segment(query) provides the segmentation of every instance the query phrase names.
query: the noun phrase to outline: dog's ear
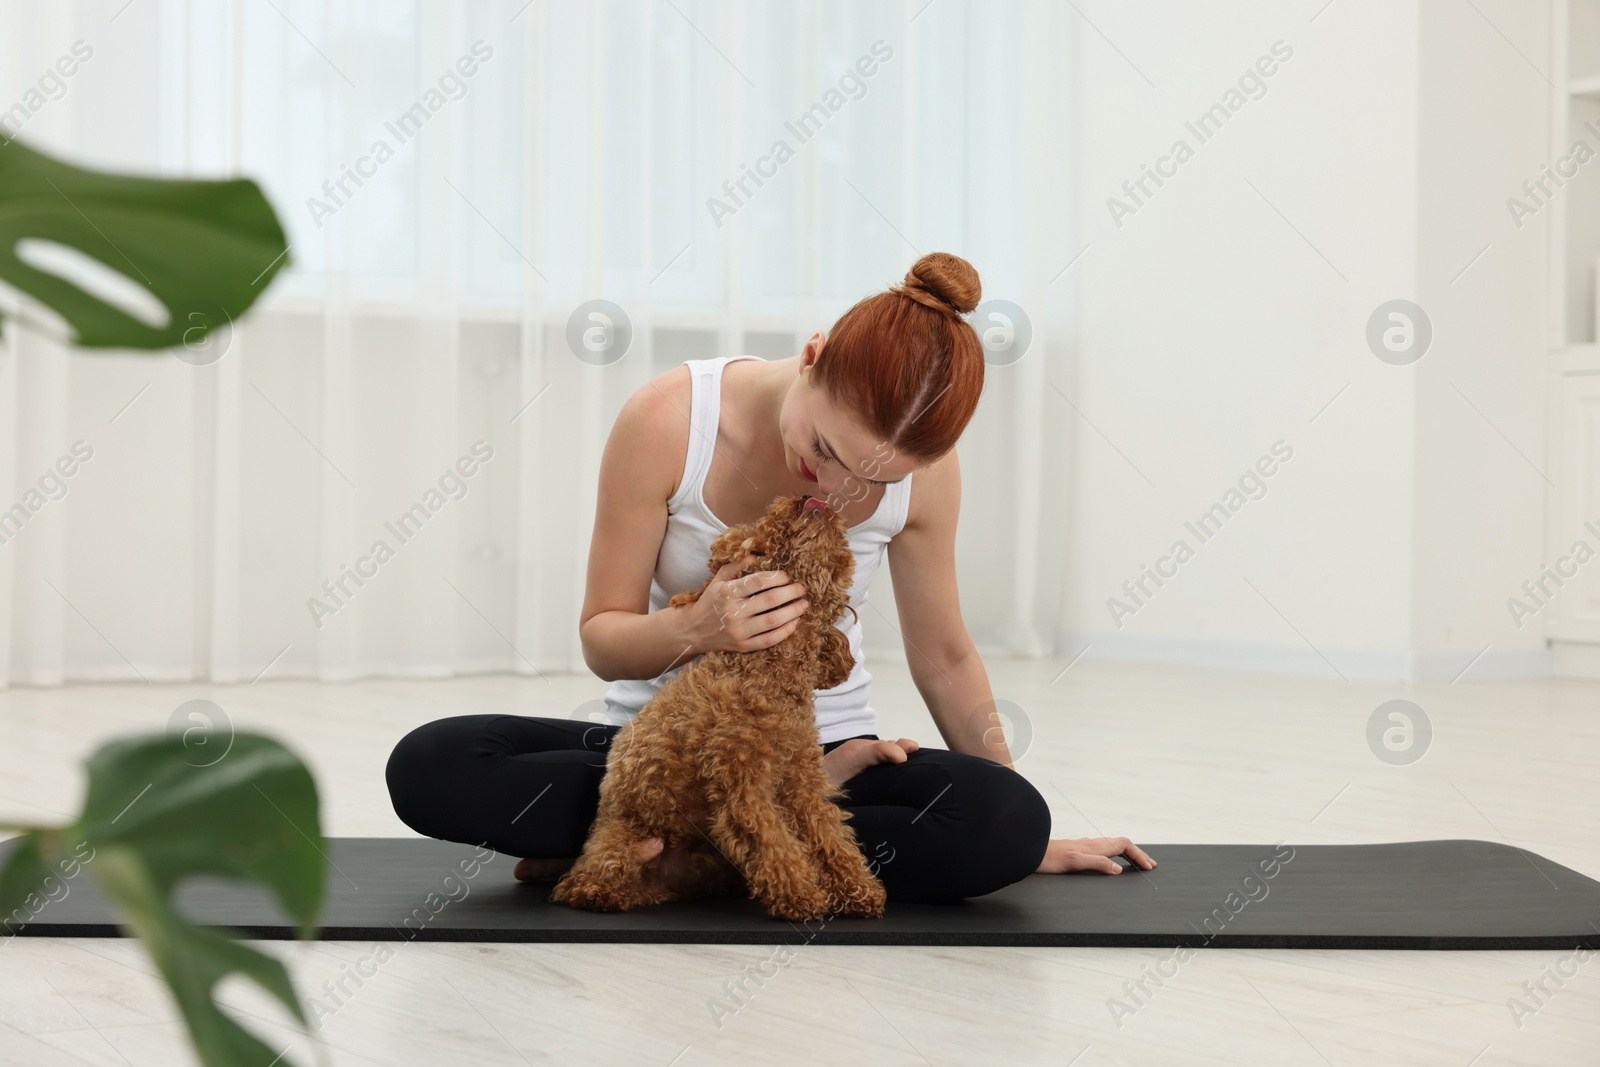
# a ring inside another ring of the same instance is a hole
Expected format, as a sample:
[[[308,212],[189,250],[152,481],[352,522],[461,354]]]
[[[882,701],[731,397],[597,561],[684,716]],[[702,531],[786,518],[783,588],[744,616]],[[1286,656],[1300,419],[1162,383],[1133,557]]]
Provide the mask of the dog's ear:
[[[752,552],[759,556],[770,557],[783,542],[778,530],[778,523],[770,514],[740,528],[745,535],[741,543],[741,551]]]
[[[764,554],[765,545],[758,539],[755,524],[742,524],[727,529],[717,536],[712,543],[709,564],[710,570],[714,574],[724,566],[740,561],[746,553],[753,552],[759,556]]]
[[[712,552],[713,571],[728,563],[740,561],[747,552],[762,557],[769,556],[777,541],[772,522],[763,519],[728,527],[713,541]]]
[[[815,689],[828,690],[843,684],[848,678],[854,667],[855,661],[850,651],[848,639],[844,632],[836,627],[829,627],[824,632],[819,653],[819,677]]]

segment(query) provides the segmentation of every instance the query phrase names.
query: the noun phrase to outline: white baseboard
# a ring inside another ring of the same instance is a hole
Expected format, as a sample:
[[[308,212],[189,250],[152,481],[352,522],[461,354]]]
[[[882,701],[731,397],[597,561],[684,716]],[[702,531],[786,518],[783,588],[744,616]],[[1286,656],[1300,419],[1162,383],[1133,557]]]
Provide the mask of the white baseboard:
[[[460,677],[499,674],[517,674],[533,677],[534,673],[525,662],[493,658],[462,660],[454,665],[380,661],[367,661],[336,669],[290,669],[278,664],[261,676],[259,681],[308,681],[335,684],[390,678],[405,680],[444,680]],[[107,665],[75,669],[67,676],[37,672],[11,682],[9,686],[31,688],[53,688],[69,685],[140,683],[181,686],[186,685],[224,686],[251,684],[261,667],[256,667],[236,677],[204,678],[185,668],[160,668],[145,666],[136,671],[129,665]],[[540,674],[563,675],[574,673],[569,667],[547,665],[539,668]],[[590,673],[581,664],[577,673]],[[0,680],[0,691],[8,687],[4,680]]]
[[[1545,677],[1553,675],[1552,653],[1548,647],[1529,649],[1489,649],[1481,654],[1471,651],[1402,651],[1300,647],[1121,634],[1060,631],[1057,636],[1056,655],[1071,658],[1082,652],[1086,659],[1169,664],[1354,681],[1395,683]]]
[[[1594,680],[1600,680],[1600,644],[1588,642],[1557,641],[1552,641],[1553,674],[1560,677]]]

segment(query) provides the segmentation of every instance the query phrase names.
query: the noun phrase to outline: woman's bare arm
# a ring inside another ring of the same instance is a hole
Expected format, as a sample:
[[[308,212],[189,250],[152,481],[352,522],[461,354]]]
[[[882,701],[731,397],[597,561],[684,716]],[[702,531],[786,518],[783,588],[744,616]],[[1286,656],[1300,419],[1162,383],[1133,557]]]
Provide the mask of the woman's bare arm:
[[[697,592],[694,601],[649,612],[649,594],[668,520],[667,504],[676,490],[688,448],[689,385],[686,368],[677,368],[646,384],[625,403],[610,434],[602,459],[580,634],[586,663],[601,679],[651,679],[708,651],[749,652],[767,648],[792,635],[808,605],[803,585],[791,582],[784,571],[743,572],[757,560],[753,554],[726,564],[698,590],[668,590],[669,594]]]
[[[619,610],[603,612],[591,618],[582,631],[582,640],[586,662],[594,673],[604,680],[653,678],[695,657],[698,653],[680,630],[680,622],[674,618],[682,609],[670,607],[661,611],[643,614]]]
[[[625,402],[608,437],[601,461],[595,518],[587,567],[586,589],[579,629],[586,664],[603,680],[654,678],[699,654],[691,640],[687,608],[671,607],[649,612],[649,590],[668,519],[667,504],[686,458],[688,437],[687,402],[675,402],[670,375],[688,375],[681,366],[644,385]]]

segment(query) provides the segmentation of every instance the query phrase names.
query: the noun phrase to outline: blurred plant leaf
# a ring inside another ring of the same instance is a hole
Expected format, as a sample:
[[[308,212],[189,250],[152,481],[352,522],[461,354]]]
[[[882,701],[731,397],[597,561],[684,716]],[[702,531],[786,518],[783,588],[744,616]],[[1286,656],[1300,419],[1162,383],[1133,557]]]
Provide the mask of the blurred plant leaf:
[[[255,182],[248,179],[215,180],[159,179],[91,170],[62,162],[0,134],[0,278],[57,311],[75,331],[69,342],[87,348],[164,349],[198,341],[196,330],[210,331],[239,319],[288,261],[286,236],[273,209]],[[19,242],[29,238],[68,246],[149,291],[166,308],[165,325],[145,323],[51,271],[37,269],[18,256]]]
[[[186,876],[217,875],[265,885],[304,938],[314,933],[325,890],[318,796],[306,765],[277,740],[240,732],[225,758],[204,767],[190,764],[193,755],[178,735],[138,737],[108,742],[88,759],[89,786],[82,817],[70,827],[28,829],[0,875],[0,917],[29,912],[70,843],[106,892],[125,931],[141,940],[172,990],[201,1061],[209,1067],[260,1067],[280,1055],[224,1014],[212,998],[215,984],[230,973],[243,973],[284,1004],[304,1027],[308,1021],[281,962],[214,930],[189,923],[174,906],[173,890]]]
[[[33,914],[45,906],[54,890],[48,879],[51,872],[42,859],[41,847],[47,831],[31,831],[18,840],[17,846],[0,872],[0,923],[8,936],[19,926],[24,925]]]
[[[137,851],[127,845],[98,849],[91,869],[116,904],[126,930],[141,940],[167,982],[183,1014],[201,1062],[214,1067],[251,1067],[288,1062],[279,1058],[283,1049],[272,1049],[225,1014],[211,998],[216,982],[236,971],[252,978],[287,1007],[304,1027],[308,1022],[281,961],[206,928],[190,925],[173,910]]]

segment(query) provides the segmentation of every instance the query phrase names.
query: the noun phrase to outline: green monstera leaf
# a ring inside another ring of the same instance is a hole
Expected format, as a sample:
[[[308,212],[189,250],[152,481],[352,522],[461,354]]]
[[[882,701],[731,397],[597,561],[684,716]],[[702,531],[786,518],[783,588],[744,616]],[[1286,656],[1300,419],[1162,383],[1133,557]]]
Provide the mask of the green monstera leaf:
[[[213,330],[231,327],[289,261],[286,238],[275,212],[252,180],[173,180],[124,175],[82,168],[57,160],[0,134],[0,278],[57,312],[74,331],[69,343],[86,348],[116,347],[153,350],[195,345]],[[62,258],[27,254],[32,248],[60,252],[60,246],[87,257],[154,296],[162,314],[146,322],[88,292],[42,260]]]
[[[0,876],[0,918],[9,922],[39,910],[54,871],[73,877],[80,867],[92,873],[108,895],[124,930],[141,940],[174,994],[201,1062],[212,1067],[254,1067],[288,1061],[225,1014],[212,999],[216,982],[235,972],[258,982],[306,1027],[306,1016],[281,962],[217,931],[190,923],[174,906],[173,891],[184,878],[199,874],[223,876],[267,886],[302,938],[314,935],[324,896],[325,876],[317,791],[304,763],[275,739],[240,732],[223,758],[198,767],[182,736],[166,735],[115,740],[101,747],[88,761],[89,784],[83,814],[73,826],[53,828],[10,826],[25,831]]]

